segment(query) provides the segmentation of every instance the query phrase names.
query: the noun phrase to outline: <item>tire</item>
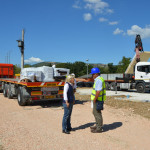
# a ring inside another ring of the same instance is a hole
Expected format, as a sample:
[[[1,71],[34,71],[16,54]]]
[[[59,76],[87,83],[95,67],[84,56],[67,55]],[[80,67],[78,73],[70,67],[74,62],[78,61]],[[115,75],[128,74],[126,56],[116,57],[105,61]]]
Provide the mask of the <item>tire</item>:
[[[145,87],[143,83],[138,83],[136,87],[138,93],[145,93]]]
[[[7,93],[7,97],[10,99],[14,98],[13,97],[13,95],[11,91],[11,84],[8,85]]]
[[[4,84],[3,91],[4,98],[5,97],[7,97],[7,89],[8,85],[6,84]]]
[[[111,91],[115,91],[116,87],[115,82],[112,82],[110,85],[110,89]]]
[[[110,85],[107,81],[105,84],[106,88],[106,90],[110,90]]]
[[[25,106],[26,104],[26,100],[23,95],[23,89],[24,88],[20,87],[18,89],[18,97],[17,95],[18,104],[21,106]]]
[[[85,84],[85,87],[92,87],[92,83],[88,82],[83,83]]]
[[[78,82],[77,85],[77,87],[85,87],[85,86],[84,82]]]

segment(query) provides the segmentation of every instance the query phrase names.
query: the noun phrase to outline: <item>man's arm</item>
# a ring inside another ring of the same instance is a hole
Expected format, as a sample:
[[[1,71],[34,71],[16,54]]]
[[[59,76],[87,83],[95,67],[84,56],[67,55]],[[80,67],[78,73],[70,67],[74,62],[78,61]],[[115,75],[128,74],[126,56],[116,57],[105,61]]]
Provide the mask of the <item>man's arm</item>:
[[[101,91],[96,91],[96,94],[94,99],[93,102],[96,103],[96,99],[97,100],[99,96]]]
[[[102,91],[102,81],[101,80],[97,80],[96,83],[95,87],[96,93],[95,97],[93,101],[95,102],[93,103],[96,103],[96,99],[97,100],[99,96],[101,91]]]

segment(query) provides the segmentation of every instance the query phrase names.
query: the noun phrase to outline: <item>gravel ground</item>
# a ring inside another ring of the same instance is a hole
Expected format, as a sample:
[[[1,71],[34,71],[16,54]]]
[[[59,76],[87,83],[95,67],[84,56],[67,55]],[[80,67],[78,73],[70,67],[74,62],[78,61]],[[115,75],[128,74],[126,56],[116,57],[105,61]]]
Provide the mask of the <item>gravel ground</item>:
[[[107,97],[107,101],[106,99],[105,104],[115,108],[124,108],[128,110],[130,110],[135,114],[137,114],[146,118],[150,119],[150,93],[138,93],[133,91],[127,92],[121,91],[117,91],[117,95],[115,91],[107,91],[106,93]],[[85,99],[90,100],[90,94],[92,89],[90,88],[78,88],[77,93],[78,96],[80,100]]]
[[[118,109],[107,104],[105,104],[105,108],[103,112],[104,124],[104,132],[96,134],[91,133],[89,127],[95,123],[95,121],[90,106],[89,95],[81,95],[77,92],[76,97],[77,101],[73,108],[72,119],[72,126],[74,130],[70,135],[63,134],[61,125],[62,123],[63,110],[60,102],[47,102],[35,103],[31,106],[20,107],[18,104],[16,99],[10,99],[4,98],[2,94],[0,94],[0,137],[1,145],[0,149],[7,150],[65,150],[92,150],[90,149],[99,150],[130,150],[128,149],[135,150],[149,150],[150,145],[149,141],[150,137],[150,120],[146,118],[139,115],[134,114],[133,110],[122,107]],[[114,100],[107,96],[108,101],[114,102]]]

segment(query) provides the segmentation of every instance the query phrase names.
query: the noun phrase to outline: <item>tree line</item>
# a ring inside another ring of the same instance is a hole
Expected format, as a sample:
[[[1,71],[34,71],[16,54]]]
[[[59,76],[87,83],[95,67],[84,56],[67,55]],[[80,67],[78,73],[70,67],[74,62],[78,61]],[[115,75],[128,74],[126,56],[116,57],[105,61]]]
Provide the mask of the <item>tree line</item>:
[[[79,77],[87,74],[87,67],[88,69],[88,73],[90,73],[92,68],[96,66],[95,65],[91,64],[87,64],[83,62],[79,61],[77,61],[73,63],[66,62],[68,63],[58,63],[56,64],[56,68],[65,68],[70,69],[70,73],[73,73],[77,76],[75,77]],[[118,65],[113,65],[113,63],[108,63],[107,65],[101,66],[102,65],[97,66],[100,69],[101,73],[124,73],[131,61],[131,58],[126,58],[124,55],[121,61],[119,61]],[[14,72],[15,74],[19,74],[21,70],[21,69],[18,65],[14,65]],[[33,65],[27,64],[25,64],[24,67],[25,68],[29,67],[33,67]],[[45,67],[46,66],[52,67],[51,66],[53,65],[50,63],[46,63]],[[40,67],[41,66],[36,65],[36,67]],[[86,66],[88,65],[88,67]]]

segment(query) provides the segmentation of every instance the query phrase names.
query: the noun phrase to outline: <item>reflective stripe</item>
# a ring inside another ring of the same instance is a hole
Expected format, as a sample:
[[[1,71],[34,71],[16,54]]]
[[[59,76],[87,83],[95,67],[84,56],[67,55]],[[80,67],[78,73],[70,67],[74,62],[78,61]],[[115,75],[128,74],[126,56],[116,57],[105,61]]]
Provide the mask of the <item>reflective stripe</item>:
[[[103,94],[98,96],[101,97],[107,94]],[[92,93],[91,95],[95,96],[96,95]]]

